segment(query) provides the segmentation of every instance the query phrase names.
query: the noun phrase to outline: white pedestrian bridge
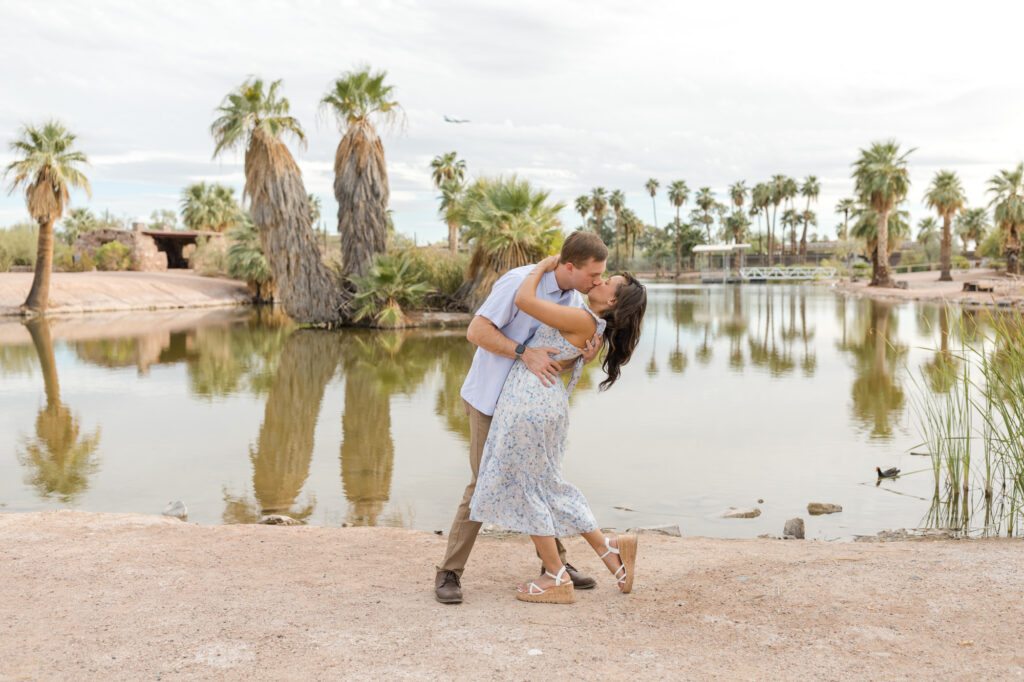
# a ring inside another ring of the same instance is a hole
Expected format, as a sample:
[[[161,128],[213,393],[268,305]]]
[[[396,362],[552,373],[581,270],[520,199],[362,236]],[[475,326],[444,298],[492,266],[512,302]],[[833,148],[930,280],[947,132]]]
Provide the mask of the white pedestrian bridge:
[[[777,281],[810,280],[822,278],[833,278],[838,270],[834,267],[795,266],[797,267],[740,267],[740,278],[745,281]]]

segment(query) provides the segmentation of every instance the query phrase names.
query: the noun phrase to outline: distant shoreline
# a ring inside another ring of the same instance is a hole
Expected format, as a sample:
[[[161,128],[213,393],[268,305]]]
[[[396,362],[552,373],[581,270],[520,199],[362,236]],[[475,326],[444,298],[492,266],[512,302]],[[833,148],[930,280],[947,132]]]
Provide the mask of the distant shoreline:
[[[952,270],[953,282],[938,282],[938,271],[917,272],[894,276],[894,281],[907,283],[907,289],[870,287],[870,280],[866,278],[862,281],[834,280],[819,283],[828,284],[839,292],[850,296],[871,298],[875,300],[897,302],[915,301],[940,304],[955,304],[972,308],[1001,309],[1024,309],[1024,280],[1014,280],[1006,277],[998,270]],[[964,291],[964,282],[975,282],[993,286],[993,291]]]

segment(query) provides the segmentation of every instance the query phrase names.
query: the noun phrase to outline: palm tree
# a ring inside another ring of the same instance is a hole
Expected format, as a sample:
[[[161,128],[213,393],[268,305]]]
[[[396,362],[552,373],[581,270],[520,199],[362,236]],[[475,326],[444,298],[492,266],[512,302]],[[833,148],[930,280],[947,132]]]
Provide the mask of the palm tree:
[[[459,229],[462,223],[462,198],[465,188],[459,179],[453,177],[443,180],[439,188],[441,192],[440,214],[447,224],[449,231],[449,249],[452,254],[457,254],[459,242]]]
[[[644,230],[644,224],[632,210],[628,208],[624,208],[622,214],[623,227],[625,235],[626,248],[629,252],[631,257],[635,256],[636,239]]]
[[[320,100],[321,111],[329,111],[336,119],[343,136],[337,148],[334,163],[334,191],[338,204],[338,230],[341,235],[342,263],[349,277],[365,275],[373,260],[373,256],[386,250],[387,208],[390,193],[383,146],[371,119],[379,118],[386,123],[392,123],[401,112],[398,102],[393,100],[394,86],[385,84],[386,71],[371,72],[368,66],[341,74]]]
[[[670,201],[676,208],[676,216],[674,226],[676,259],[675,268],[675,275],[678,279],[681,269],[681,237],[683,229],[683,225],[680,216],[680,210],[683,204],[688,200],[689,194],[689,189],[685,181],[681,180],[671,182],[668,191],[668,197]]]
[[[1021,231],[1024,226],[1024,162],[1011,171],[1002,170],[990,179],[988,193],[995,195],[989,205],[994,208],[994,220],[1001,232],[1003,253],[1006,257],[1007,274],[1019,275],[1019,262],[1021,247]]]
[[[935,175],[925,195],[924,199],[929,208],[934,208],[943,220],[942,237],[940,253],[940,265],[941,269],[939,281],[953,281],[950,270],[951,252],[951,225],[954,214],[962,213],[966,203],[966,197],[960,179],[954,171],[940,170]]]
[[[657,228],[656,207],[655,197],[660,184],[658,180],[654,178],[649,178],[649,179],[644,186],[649,193],[652,199],[652,208],[654,220],[654,227]]]
[[[933,256],[933,248],[940,238],[938,223],[937,219],[931,215],[920,220],[918,224],[918,230],[916,238],[923,246],[927,258],[931,263]]]
[[[230,244],[226,252],[227,273],[232,278],[245,281],[256,303],[272,303],[274,299],[274,289],[273,276],[268,261],[259,244],[259,235],[250,217],[245,213],[240,224],[229,231],[228,236]]]
[[[964,250],[966,253],[968,246],[968,240],[973,240],[975,243],[975,252],[983,239],[990,226],[988,222],[987,208],[983,207],[966,209],[957,219],[956,224],[957,231],[964,243]]]
[[[867,252],[872,262],[873,273],[879,273],[879,267],[878,263],[882,249],[878,236],[879,219],[877,213],[868,207],[859,206],[853,216],[854,223],[851,229],[851,235],[856,238],[864,240]],[[887,224],[885,252],[890,252],[899,246],[903,238],[910,234],[909,212],[897,209],[892,211]],[[878,286],[873,278],[872,286]]]
[[[245,151],[245,195],[250,199],[250,212],[259,234],[260,244],[268,260],[279,297],[286,313],[298,322],[331,325],[340,324],[348,319],[351,294],[338,286],[323,263],[312,227],[308,197],[297,165],[281,138],[284,133],[294,134],[302,143],[305,138],[299,122],[289,114],[289,102],[279,94],[281,80],[274,81],[265,88],[263,80],[252,77],[226,96],[218,110],[219,116],[210,127],[215,143],[214,158],[227,149],[242,147]]]
[[[856,208],[856,205],[853,199],[849,198],[843,198],[836,204],[835,212],[843,214],[843,228],[841,238],[845,241],[848,237],[848,226],[849,218]]]
[[[180,207],[183,225],[190,230],[224,232],[240,224],[242,212],[234,196],[234,189],[215,183],[208,185],[204,181],[187,186],[182,192]]]
[[[751,198],[752,210],[757,209],[759,232],[760,230],[760,215],[764,215],[766,224],[765,231],[768,232],[769,224],[768,207],[772,202],[772,190],[770,184],[766,183],[757,183],[751,192]],[[770,250],[768,263],[771,264]]]
[[[774,259],[775,233],[776,222],[778,207],[786,197],[786,186],[788,178],[782,174],[774,174],[769,184],[771,194],[772,214],[769,229],[769,266],[773,265]]]
[[[483,302],[496,280],[509,269],[536,262],[554,250],[561,236],[559,214],[564,205],[560,203],[549,203],[549,192],[533,188],[528,181],[513,177],[482,178],[468,188],[464,197],[464,218],[467,231],[467,241],[473,245],[473,251],[465,280],[454,296],[473,311]]]
[[[431,161],[432,177],[435,187],[440,188],[444,182],[452,180],[463,181],[465,173],[466,167],[465,161],[457,159],[457,154],[455,151],[443,154],[437,156]]]
[[[597,187],[592,190],[591,199],[591,210],[595,218],[595,232],[600,235],[603,223],[603,219],[607,206],[607,195],[606,190],[602,187]]]
[[[889,273],[888,232],[889,215],[898,204],[904,200],[910,185],[906,159],[913,149],[901,153],[898,143],[894,139],[884,142],[875,142],[867,149],[860,150],[860,158],[853,164],[854,170],[852,176],[855,181],[855,189],[861,201],[876,213],[878,221],[877,234],[878,242],[877,269],[873,276],[872,286],[892,287],[893,282]]]
[[[580,214],[585,229],[586,224],[586,218],[592,207],[592,200],[590,196],[586,195],[580,195],[575,199],[574,206],[575,210]]]
[[[745,185],[745,181],[740,180],[729,187],[729,193],[730,197],[737,209],[742,208],[749,190]]]
[[[42,313],[46,311],[53,263],[54,223],[62,216],[69,199],[69,187],[83,188],[91,197],[91,188],[88,180],[78,166],[89,163],[84,153],[74,149],[76,137],[60,122],[52,119],[41,126],[24,125],[17,139],[10,143],[10,150],[18,157],[6,166],[4,176],[12,175],[9,194],[23,186],[29,213],[39,226],[36,258],[33,281],[26,299],[21,308],[25,314]]]
[[[609,197],[608,203],[615,213],[615,230],[616,234],[615,243],[615,267],[620,269],[619,244],[621,240],[622,220],[622,212],[625,202],[625,195],[621,190],[615,189]]]
[[[707,233],[708,242],[711,242],[710,226],[711,222],[709,212],[716,204],[714,196],[710,187],[701,187],[698,191],[694,198],[695,203],[704,214],[703,219]]]
[[[799,215],[794,209],[790,208],[785,210],[781,220],[783,227],[789,229],[791,249],[791,253],[795,254],[796,250],[796,226],[800,224],[801,220]],[[783,233],[783,251],[785,251],[785,233]]]
[[[740,244],[746,231],[751,224],[749,219],[745,213],[741,210],[736,210],[726,219],[726,228],[733,239],[735,244]],[[734,262],[733,267],[738,271],[740,266],[739,263],[740,253],[737,249],[733,255]]]
[[[806,244],[807,228],[809,221],[806,216],[810,213],[810,204],[812,200],[817,201],[820,191],[820,184],[815,175],[808,175],[800,187],[800,194],[808,200],[803,218],[804,227],[800,243],[800,257],[806,260],[807,250]]]

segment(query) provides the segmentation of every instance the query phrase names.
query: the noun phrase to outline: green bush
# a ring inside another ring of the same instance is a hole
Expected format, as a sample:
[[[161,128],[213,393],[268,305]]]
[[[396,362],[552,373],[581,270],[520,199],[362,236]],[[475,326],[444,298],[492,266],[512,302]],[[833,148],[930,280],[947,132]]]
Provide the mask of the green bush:
[[[998,258],[1002,255],[1001,236],[998,230],[992,230],[986,234],[980,245],[976,247],[976,257]]]
[[[374,326],[389,328],[405,326],[407,321],[402,307],[414,307],[420,304],[424,296],[430,292],[430,286],[419,280],[412,270],[413,259],[406,253],[378,254],[366,277],[357,277],[353,279],[359,291],[353,300],[356,321],[368,321]]]
[[[55,268],[61,271],[68,272],[84,272],[91,271],[96,269],[96,263],[94,258],[88,253],[84,253],[76,254],[71,247],[58,242],[55,246],[54,260]]]
[[[951,269],[969,269],[970,265],[969,261],[961,255],[951,257]]]
[[[0,229],[0,271],[5,272],[13,266],[34,266],[35,264],[38,242],[38,226],[35,222],[26,221],[14,225],[8,228]]]
[[[407,257],[410,263],[410,277],[424,283],[440,292],[449,296],[453,295],[465,279],[470,257],[468,253],[464,253],[452,255],[447,249],[431,248],[412,248],[397,252]]]
[[[127,246],[117,241],[111,241],[97,248],[94,255],[97,269],[104,271],[116,271],[127,270],[130,266],[130,248]]]

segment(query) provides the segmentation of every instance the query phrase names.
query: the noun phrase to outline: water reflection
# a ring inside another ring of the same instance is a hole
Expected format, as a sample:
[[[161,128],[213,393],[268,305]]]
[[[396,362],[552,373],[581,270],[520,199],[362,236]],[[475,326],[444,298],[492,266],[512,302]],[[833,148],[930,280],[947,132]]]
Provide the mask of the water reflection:
[[[43,499],[55,498],[64,503],[74,502],[89,486],[89,477],[98,469],[98,460],[94,457],[100,441],[100,428],[91,433],[82,433],[79,417],[61,401],[59,381],[49,321],[44,318],[35,318],[25,323],[41,368],[44,383],[45,403],[36,416],[34,437],[24,437],[18,459],[21,465],[29,470],[26,480]]]
[[[228,523],[253,522],[264,514],[284,514],[300,520],[308,519],[315,507],[315,498],[296,506],[296,501],[308,477],[314,445],[314,435],[326,386],[332,377],[341,355],[341,346],[337,333],[300,328],[289,335],[280,354],[280,362],[269,390],[259,433],[255,445],[249,447],[255,504],[243,498],[225,494],[224,521]],[[231,376],[240,376],[241,363],[232,363]]]
[[[898,321],[893,304],[876,300],[867,300],[867,315],[857,315],[854,329],[841,345],[840,349],[850,354],[853,359],[856,376],[851,389],[854,418],[869,431],[872,438],[892,436],[894,425],[902,415],[905,405],[905,396],[901,381],[896,378],[895,371],[907,354],[908,346],[898,340]]]

